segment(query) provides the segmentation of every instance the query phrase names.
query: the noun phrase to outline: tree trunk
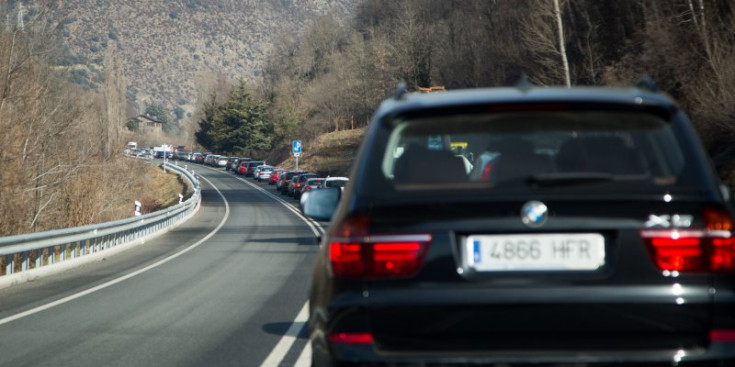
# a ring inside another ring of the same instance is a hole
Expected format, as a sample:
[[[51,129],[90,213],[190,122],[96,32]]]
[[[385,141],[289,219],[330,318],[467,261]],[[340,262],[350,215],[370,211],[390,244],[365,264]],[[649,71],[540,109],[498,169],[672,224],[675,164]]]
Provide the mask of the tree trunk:
[[[559,2],[559,0],[553,0],[554,4],[554,10],[558,29],[559,45],[559,49],[562,59],[563,66],[564,70],[565,80],[565,84],[567,87],[571,87],[571,82],[569,65],[566,53],[565,40],[563,29],[562,17]]]

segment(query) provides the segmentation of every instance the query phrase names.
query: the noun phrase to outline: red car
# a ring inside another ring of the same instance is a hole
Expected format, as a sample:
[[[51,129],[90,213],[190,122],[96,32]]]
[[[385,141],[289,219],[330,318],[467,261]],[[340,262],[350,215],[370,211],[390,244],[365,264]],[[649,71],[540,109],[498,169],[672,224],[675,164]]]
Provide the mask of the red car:
[[[237,168],[235,172],[236,174],[243,175],[247,172],[248,166],[249,161],[250,163],[250,158],[244,158],[240,160],[239,159]]]
[[[284,169],[276,168],[278,169],[274,169],[273,173],[272,173],[268,182],[269,185],[273,185],[277,183],[279,179],[279,175],[285,171]]]

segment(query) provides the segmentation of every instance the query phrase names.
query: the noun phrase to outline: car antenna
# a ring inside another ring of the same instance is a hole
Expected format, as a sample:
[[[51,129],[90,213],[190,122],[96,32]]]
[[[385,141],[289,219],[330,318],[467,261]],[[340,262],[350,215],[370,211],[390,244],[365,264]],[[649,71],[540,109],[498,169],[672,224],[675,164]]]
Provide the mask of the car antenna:
[[[659,87],[655,81],[650,75],[646,74],[645,74],[639,78],[635,85],[637,87],[641,89],[647,90],[651,92],[657,92],[659,91]]]
[[[404,82],[402,82],[398,84],[394,98],[396,100],[401,100],[406,95],[407,89],[407,84]]]
[[[529,90],[533,87],[535,86],[529,79],[527,74],[523,73],[522,72],[518,80],[515,85],[517,88],[524,92]]]

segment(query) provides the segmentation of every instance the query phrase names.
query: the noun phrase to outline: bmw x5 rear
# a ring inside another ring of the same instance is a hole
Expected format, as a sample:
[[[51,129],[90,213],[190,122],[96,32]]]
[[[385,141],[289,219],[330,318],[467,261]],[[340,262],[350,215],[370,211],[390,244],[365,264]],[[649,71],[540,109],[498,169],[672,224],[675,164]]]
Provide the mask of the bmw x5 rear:
[[[376,114],[353,167],[352,180],[323,239],[310,290],[310,334],[315,365],[575,365],[735,365],[735,242],[728,192],[718,181],[686,115],[666,96],[636,89],[533,88],[462,91],[387,100]]]

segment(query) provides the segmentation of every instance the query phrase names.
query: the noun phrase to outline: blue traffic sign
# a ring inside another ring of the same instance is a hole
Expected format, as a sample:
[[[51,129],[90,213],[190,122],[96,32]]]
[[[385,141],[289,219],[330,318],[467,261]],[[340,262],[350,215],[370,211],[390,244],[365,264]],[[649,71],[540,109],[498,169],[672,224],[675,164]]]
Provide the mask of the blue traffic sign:
[[[293,140],[295,141],[292,141],[292,153],[295,154],[300,154],[302,151],[302,145],[301,141],[297,140]]]

